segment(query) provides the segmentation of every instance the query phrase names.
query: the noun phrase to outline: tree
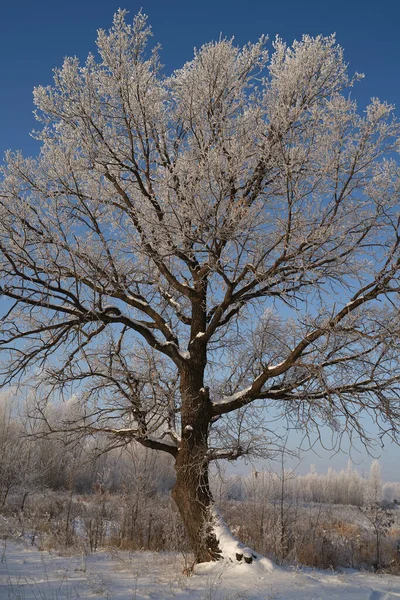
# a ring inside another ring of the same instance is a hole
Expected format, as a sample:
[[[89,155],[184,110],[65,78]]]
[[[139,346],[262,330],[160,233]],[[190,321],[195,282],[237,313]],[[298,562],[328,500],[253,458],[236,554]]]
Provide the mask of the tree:
[[[19,408],[14,400],[15,390],[7,390],[7,393],[0,393],[0,506],[5,506],[11,492],[20,494],[20,512],[24,510],[25,503],[29,495],[43,488],[48,469],[48,465],[43,460],[41,449],[28,434],[32,429],[31,424],[19,414]],[[47,456],[47,463],[50,457]]]
[[[364,505],[368,506],[375,504],[380,504],[382,500],[382,482],[379,461],[375,459],[371,464],[369,475],[364,496]]]
[[[54,394],[59,389],[76,396],[76,416],[67,423],[48,422],[50,429],[67,429],[73,434],[107,434],[113,447],[134,441],[172,455],[177,472],[173,496],[183,518],[198,562],[228,554],[217,534],[207,469],[212,460],[272,452],[280,443],[274,419],[280,417],[305,431],[328,423],[340,438],[347,432],[369,442],[362,415],[369,413],[381,429],[396,441],[399,429],[399,168],[395,158],[399,131],[391,106],[373,99],[362,117],[347,91],[361,76],[350,77],[334,37],[304,37],[289,47],[277,37],[269,58],[266,37],[238,49],[228,38],[203,45],[190,61],[167,77],[162,75],[157,47],[149,50],[150,29],[142,12],[128,25],[125,11],[116,13],[111,31],[98,33],[99,60],[90,55],[82,67],[76,58],[68,58],[54,74],[54,86],[36,88],[34,95],[41,130],[34,134],[41,144],[39,157],[26,159],[19,153],[7,153],[0,189],[0,266],[4,313],[0,344],[4,355],[4,385],[24,377]],[[39,401],[38,412],[45,421],[47,412]]]
[[[0,396],[0,506],[4,506],[11,490],[18,485],[20,481],[21,462],[21,437],[15,422],[12,420],[12,409],[9,394]]]
[[[364,500],[364,506],[360,509],[373,528],[375,540],[375,568],[379,570],[382,566],[381,553],[381,547],[382,539],[390,529],[394,521],[392,512],[388,508],[381,503],[382,497],[382,485],[379,462],[376,460],[372,462]]]

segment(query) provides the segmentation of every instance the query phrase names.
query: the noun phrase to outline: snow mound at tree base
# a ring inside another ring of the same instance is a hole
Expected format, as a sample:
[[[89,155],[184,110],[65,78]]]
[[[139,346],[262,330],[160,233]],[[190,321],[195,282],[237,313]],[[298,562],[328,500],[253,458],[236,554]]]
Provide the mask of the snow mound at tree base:
[[[201,563],[194,566],[193,571],[193,575],[204,575],[208,577],[219,578],[229,574],[229,577],[237,577],[242,581],[245,579],[251,581],[255,579],[262,579],[266,578],[268,574],[280,570],[274,563],[267,558],[257,555],[259,557],[250,564],[244,562],[234,561],[225,558],[216,562]]]
[[[253,574],[257,571],[264,572],[271,572],[278,568],[272,561],[249,548],[236,539],[225,522],[214,507],[211,510],[211,516],[210,521],[221,552],[221,560],[217,562],[226,566],[238,568],[243,575],[245,571]],[[196,568],[196,573],[199,566],[201,570],[210,563],[203,563]]]

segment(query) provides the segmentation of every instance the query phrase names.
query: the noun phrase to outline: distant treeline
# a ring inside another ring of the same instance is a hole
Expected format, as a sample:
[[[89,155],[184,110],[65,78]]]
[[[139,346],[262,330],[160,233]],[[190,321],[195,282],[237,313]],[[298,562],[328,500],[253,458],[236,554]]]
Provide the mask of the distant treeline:
[[[104,435],[88,436],[73,444],[68,444],[68,435],[46,435],[42,424],[25,412],[17,415],[11,398],[3,397],[0,401],[0,506],[5,505],[10,494],[19,494],[23,501],[29,494],[45,490],[71,490],[75,493],[90,493],[98,487],[108,492],[121,492],[138,485],[146,487],[146,493],[169,492],[174,482],[174,469],[169,456],[155,453],[132,443],[106,452],[108,441]],[[248,500],[258,494],[268,498],[269,502],[281,501],[283,492],[287,501],[293,501],[361,506],[366,503],[372,474],[367,477],[362,475],[349,463],[347,469],[336,471],[331,468],[324,475],[313,472],[302,475],[277,464],[272,470],[253,471],[247,475],[227,476],[222,469],[216,470],[213,476],[214,495],[217,502],[225,500]],[[382,484],[376,461],[374,478],[379,480],[379,499],[388,502],[400,502],[400,482]],[[68,404],[63,410],[68,411]]]

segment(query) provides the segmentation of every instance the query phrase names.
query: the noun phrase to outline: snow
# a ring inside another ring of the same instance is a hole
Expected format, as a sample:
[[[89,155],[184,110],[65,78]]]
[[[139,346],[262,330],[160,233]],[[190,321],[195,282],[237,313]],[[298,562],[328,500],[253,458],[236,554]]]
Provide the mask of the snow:
[[[181,443],[181,438],[175,430],[171,428],[170,428],[165,431],[166,434],[171,436],[176,443],[176,444]]]
[[[152,442],[163,444],[172,448],[176,448],[176,444],[174,441],[166,439],[165,436],[159,437],[149,434],[143,438]],[[138,430],[130,428],[120,428],[118,429],[110,429],[111,433],[118,435],[126,433],[127,434],[136,434]],[[168,430],[164,433],[172,435],[177,442],[181,440],[170,430]]]
[[[127,294],[128,299],[136,305],[139,306],[139,305],[145,308],[148,308],[149,305],[148,302],[143,301],[137,297],[129,294]]]
[[[102,551],[95,554],[66,557],[15,542],[1,541],[0,546],[0,600],[61,600],[66,599],[109,600],[147,600],[151,599],[176,600],[302,600],[393,600],[400,597],[400,577],[386,574],[379,575],[351,570],[342,573],[309,569],[270,568],[259,563],[247,564],[243,562],[229,564],[222,562],[198,565],[192,577],[183,576],[185,561],[181,554],[169,553]]]
[[[229,396],[225,396],[212,402],[213,405],[219,405],[228,404],[239,399],[243,397],[251,390],[251,385],[247,388],[239,391],[234,394]]]
[[[176,443],[171,440],[165,439],[165,437],[159,437],[151,435],[148,435],[144,438],[146,439],[154,442],[163,444],[170,447],[176,448]]]
[[[246,565],[252,568],[253,576],[255,572],[271,572],[278,567],[265,557],[246,547],[234,537],[228,526],[219,514],[217,510],[213,506],[212,513],[213,527],[224,561],[239,567]],[[245,559],[253,561],[250,565]],[[242,557],[239,561],[237,557]]]
[[[230,404],[230,403],[238,400],[246,396],[250,391],[252,386],[250,386],[233,394],[229,396],[223,396],[222,398],[214,400],[212,403],[213,406]],[[268,371],[272,373],[274,371],[280,369],[284,365],[285,361],[276,364],[268,367]]]

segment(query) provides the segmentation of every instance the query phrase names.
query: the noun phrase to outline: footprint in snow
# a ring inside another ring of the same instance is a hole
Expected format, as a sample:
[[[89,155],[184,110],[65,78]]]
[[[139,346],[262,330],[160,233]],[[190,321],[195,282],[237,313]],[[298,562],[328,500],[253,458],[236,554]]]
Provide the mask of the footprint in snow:
[[[375,590],[373,591],[372,591],[367,600],[394,600],[394,599],[400,596],[399,594],[393,594],[389,592],[387,593]]]

